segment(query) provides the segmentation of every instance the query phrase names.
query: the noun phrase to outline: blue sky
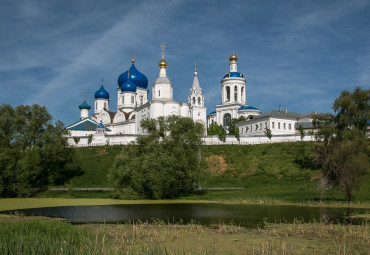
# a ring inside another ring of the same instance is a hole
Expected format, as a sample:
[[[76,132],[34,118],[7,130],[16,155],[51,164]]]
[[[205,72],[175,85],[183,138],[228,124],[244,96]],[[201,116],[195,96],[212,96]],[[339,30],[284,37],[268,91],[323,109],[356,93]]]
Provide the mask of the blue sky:
[[[116,110],[117,77],[131,66],[131,52],[135,52],[136,67],[149,78],[149,88],[159,73],[158,64],[161,58],[160,43],[165,42],[167,46],[165,56],[168,65],[167,74],[174,86],[174,100],[186,101],[193,79],[194,62],[197,63],[199,81],[204,93],[208,113],[215,109],[215,105],[221,102],[220,81],[229,68],[228,59],[234,47],[238,59],[238,71],[244,73],[247,79],[246,102],[264,112],[281,107],[289,111],[302,112],[314,111],[329,112],[333,102],[343,89],[352,90],[357,86],[369,89],[370,80],[370,1],[296,1],[261,1],[193,1],[189,0],[179,1],[97,1],[93,0],[69,1],[1,0],[0,5],[0,103],[7,103],[15,106],[21,104],[39,104],[45,106],[56,120],[61,120],[67,125],[79,120],[78,105],[82,103],[86,89],[88,104],[93,105],[93,94],[100,86],[100,79],[104,76],[104,85],[110,94],[110,110]]]

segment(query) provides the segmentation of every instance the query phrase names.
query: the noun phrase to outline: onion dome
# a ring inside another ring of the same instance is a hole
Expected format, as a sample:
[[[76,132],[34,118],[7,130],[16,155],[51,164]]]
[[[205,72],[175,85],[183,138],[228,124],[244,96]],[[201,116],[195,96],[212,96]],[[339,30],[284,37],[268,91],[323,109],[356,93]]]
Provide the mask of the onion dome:
[[[102,84],[99,90],[95,92],[95,99],[109,99],[109,94],[104,88]]]
[[[79,105],[79,109],[86,109],[90,110],[91,108],[91,107],[86,101],[85,99],[81,105]]]
[[[136,92],[137,88],[136,84],[130,79],[127,79],[125,83],[122,84],[120,89],[121,89],[122,92]],[[131,69],[130,70],[131,72]]]
[[[233,51],[231,56],[229,57],[229,61],[232,62],[237,62],[238,59],[237,56],[236,56],[234,51]]]
[[[132,59],[132,65],[129,70],[130,70],[130,79],[134,82],[136,86],[142,88],[147,89],[148,85],[148,80],[146,76],[137,70],[134,64],[134,59]],[[126,71],[119,76],[118,81],[118,86],[121,87],[128,79],[128,71]]]
[[[167,67],[167,63],[164,59],[163,56],[162,58],[158,65],[160,69],[161,68],[166,68]]]

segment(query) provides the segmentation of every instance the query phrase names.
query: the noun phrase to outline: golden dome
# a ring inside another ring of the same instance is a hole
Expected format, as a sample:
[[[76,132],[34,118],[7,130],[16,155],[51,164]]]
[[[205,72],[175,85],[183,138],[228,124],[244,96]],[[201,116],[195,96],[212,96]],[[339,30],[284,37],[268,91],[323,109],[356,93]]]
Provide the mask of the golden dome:
[[[238,59],[233,50],[231,57],[230,55],[229,60],[231,62],[237,62],[237,58]]]
[[[162,58],[158,65],[159,65],[159,68],[166,68],[167,66],[167,62],[163,59],[165,58]]]

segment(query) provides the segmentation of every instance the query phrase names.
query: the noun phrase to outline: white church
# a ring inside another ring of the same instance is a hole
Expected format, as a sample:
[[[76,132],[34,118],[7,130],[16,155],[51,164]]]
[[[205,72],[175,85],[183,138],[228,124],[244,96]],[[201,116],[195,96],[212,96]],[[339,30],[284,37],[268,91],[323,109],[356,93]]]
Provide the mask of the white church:
[[[74,146],[73,137],[78,137],[83,139],[86,146],[89,136],[93,138],[91,144],[126,144],[136,140],[137,135],[145,134],[140,124],[143,119],[174,115],[184,117],[188,117],[208,128],[213,123],[220,125],[227,129],[231,119],[242,117],[246,120],[236,124],[241,137],[264,136],[265,130],[270,129],[273,135],[296,135],[300,124],[307,130],[312,128],[312,119],[314,112],[301,114],[287,111],[275,110],[263,114],[260,110],[255,107],[246,104],[246,80],[243,73],[238,72],[237,57],[233,51],[229,59],[229,71],[223,77],[221,81],[221,104],[216,106],[216,110],[206,115],[205,99],[197,75],[197,71],[195,67],[193,83],[186,103],[173,100],[173,86],[166,73],[167,63],[164,57],[164,44],[162,44],[162,57],[159,63],[159,75],[152,85],[152,100],[148,99],[149,90],[147,77],[136,69],[133,57],[131,67],[118,77],[117,100],[117,111],[111,111],[109,106],[110,102],[110,95],[104,88],[102,79],[101,88],[95,92],[94,101],[94,112],[90,117],[89,112],[91,106],[85,101],[79,106],[80,112],[80,120],[73,124],[66,127],[70,144]]]
[[[80,121],[66,127],[69,132],[69,137],[86,137],[90,135],[94,135],[94,142],[104,139],[104,136],[133,136],[145,134],[140,125],[142,119],[164,117],[172,115],[191,118],[196,122],[201,123],[206,129],[206,108],[204,105],[204,99],[197,75],[197,70],[195,67],[193,84],[188,98],[188,102],[181,102],[173,100],[173,86],[166,73],[167,64],[164,57],[164,45],[161,45],[162,49],[162,57],[159,63],[159,75],[152,85],[152,101],[148,99],[149,90],[147,77],[136,69],[133,57],[131,67],[125,72],[118,76],[117,101],[117,107],[116,111],[110,111],[110,95],[105,89],[102,81],[100,89],[95,92],[94,103],[94,111],[90,118],[89,111],[91,107],[85,100],[80,106]]]

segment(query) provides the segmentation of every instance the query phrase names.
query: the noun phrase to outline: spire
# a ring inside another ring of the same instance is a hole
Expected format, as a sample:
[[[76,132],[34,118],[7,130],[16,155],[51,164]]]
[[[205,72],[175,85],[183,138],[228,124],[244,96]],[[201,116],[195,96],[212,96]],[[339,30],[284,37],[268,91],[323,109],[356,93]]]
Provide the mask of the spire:
[[[159,66],[162,70],[162,68],[166,68],[167,66],[167,64],[165,60],[164,59],[164,55],[165,47],[167,47],[164,43],[164,42],[159,46],[161,47],[162,57],[161,61],[159,62]]]
[[[197,95],[201,94],[201,89],[199,83],[199,81],[197,75],[197,70],[196,65],[195,63],[194,78],[192,88],[192,92]]]

